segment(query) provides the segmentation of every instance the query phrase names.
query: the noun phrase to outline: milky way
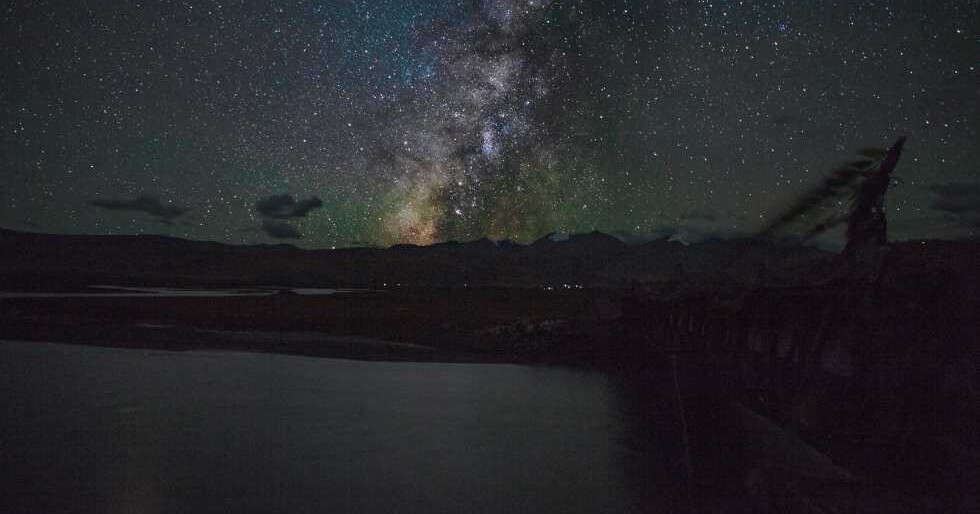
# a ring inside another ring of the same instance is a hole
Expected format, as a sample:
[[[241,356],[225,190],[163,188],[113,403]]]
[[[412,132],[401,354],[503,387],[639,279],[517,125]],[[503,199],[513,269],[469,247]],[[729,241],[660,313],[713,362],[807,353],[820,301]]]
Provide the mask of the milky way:
[[[670,235],[687,240],[752,234],[769,224],[862,147],[885,147],[901,135],[909,137],[887,204],[893,238],[976,237],[980,212],[963,200],[980,193],[977,177],[977,2],[964,1],[793,2],[565,0],[319,1],[291,2],[102,2],[74,5],[61,2],[16,3],[0,11],[0,226],[25,230],[78,233],[156,233],[237,243],[284,240],[312,248],[490,238],[528,241],[548,233],[603,230],[631,240]]]
[[[510,194],[508,184],[521,179],[521,169],[534,162],[537,173],[542,171],[538,165],[542,155],[551,148],[541,117],[565,68],[558,50],[542,40],[544,29],[555,17],[547,2],[482,2],[465,23],[452,26],[436,22],[420,30],[416,38],[417,52],[432,61],[417,72],[416,99],[394,119],[379,161],[373,164],[392,185],[390,202],[394,205],[383,221],[385,238],[426,244],[445,239],[471,239],[487,233],[512,238],[526,220],[508,221],[502,198]]]

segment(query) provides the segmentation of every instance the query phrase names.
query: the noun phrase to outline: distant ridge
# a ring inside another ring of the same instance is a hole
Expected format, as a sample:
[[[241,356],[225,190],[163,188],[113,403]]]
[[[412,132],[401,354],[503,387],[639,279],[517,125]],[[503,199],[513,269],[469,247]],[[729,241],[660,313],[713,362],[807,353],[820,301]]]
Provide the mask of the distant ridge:
[[[467,242],[449,242],[426,246],[401,244],[386,248],[301,249],[287,244],[233,245],[210,241],[197,241],[158,235],[64,235],[32,233],[0,228],[0,282],[7,288],[55,289],[65,284],[106,283],[145,285],[195,284],[246,285],[265,284],[328,287],[383,287],[387,284],[430,287],[490,286],[497,287],[545,287],[559,283],[612,289],[680,282],[699,288],[817,283],[833,275],[839,266],[836,254],[810,247],[753,239],[714,240],[687,246],[664,238],[630,246],[614,236],[597,231],[557,238],[545,236],[528,245],[483,238]],[[949,268],[942,273],[969,273],[980,245],[976,240],[892,243],[889,261],[899,274],[920,273],[939,267]]]

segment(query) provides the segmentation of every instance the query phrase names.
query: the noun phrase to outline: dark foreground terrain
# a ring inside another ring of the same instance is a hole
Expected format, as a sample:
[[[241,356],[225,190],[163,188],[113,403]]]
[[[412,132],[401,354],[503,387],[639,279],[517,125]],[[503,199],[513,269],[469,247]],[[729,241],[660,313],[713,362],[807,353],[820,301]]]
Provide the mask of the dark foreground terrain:
[[[271,289],[257,296],[180,297],[166,296],[117,297],[106,289],[92,289],[92,296],[70,297],[26,296],[0,299],[4,337],[10,339],[67,342],[125,347],[150,347],[175,350],[228,349],[324,356],[392,360],[483,361],[497,362],[525,360],[513,349],[495,345],[496,333],[516,327],[532,327],[572,319],[586,320],[593,316],[589,292],[503,289],[392,288],[383,290],[358,290],[319,295],[303,295]]]
[[[642,413],[649,404],[649,427],[671,451],[668,467],[688,484],[677,508],[702,512],[968,512],[979,507],[971,484],[980,483],[980,380],[975,362],[980,362],[978,243],[933,241],[895,244],[883,249],[876,260],[856,262],[815,250],[755,241],[716,242],[688,247],[662,240],[634,247],[597,233],[556,241],[546,238],[529,246],[476,243],[310,252],[289,247],[235,247],[154,237],[55,236],[4,232],[0,234],[0,272],[7,290],[22,294],[0,298],[0,334],[6,339],[172,349],[228,349],[381,360],[547,363],[603,369],[622,383]],[[120,286],[221,287],[249,288],[256,296],[181,297],[104,295],[114,290],[88,288],[96,283]],[[287,292],[292,287],[350,287],[358,290],[318,296]],[[101,296],[51,297],[43,292],[90,293]]]

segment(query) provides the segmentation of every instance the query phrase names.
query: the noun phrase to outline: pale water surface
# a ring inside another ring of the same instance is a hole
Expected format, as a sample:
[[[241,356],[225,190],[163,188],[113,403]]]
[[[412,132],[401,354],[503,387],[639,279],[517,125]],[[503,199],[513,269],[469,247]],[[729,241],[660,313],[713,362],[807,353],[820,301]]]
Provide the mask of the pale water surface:
[[[602,375],[561,369],[506,365],[365,362],[264,354],[116,349],[39,343],[0,342],[0,383],[3,418],[0,422],[0,463],[5,471],[0,509],[4,512],[331,512],[335,513],[576,512],[580,513],[647,511],[653,485],[627,471],[632,461],[652,458],[627,447],[628,426],[614,389]]]
[[[289,288],[267,287],[227,289],[178,288],[160,287],[135,287],[123,286],[91,285],[89,291],[73,292],[6,291],[0,291],[0,299],[9,298],[97,298],[101,297],[126,298],[153,298],[201,297],[216,298],[251,296],[270,296],[285,291],[304,296],[322,296],[338,294],[346,294],[368,291],[363,289],[303,288]]]

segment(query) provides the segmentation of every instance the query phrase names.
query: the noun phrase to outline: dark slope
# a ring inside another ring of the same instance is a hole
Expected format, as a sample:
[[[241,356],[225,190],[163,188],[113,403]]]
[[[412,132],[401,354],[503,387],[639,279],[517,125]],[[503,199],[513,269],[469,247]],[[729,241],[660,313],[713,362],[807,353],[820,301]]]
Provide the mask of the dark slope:
[[[528,245],[482,239],[469,242],[449,242],[429,246],[397,245],[387,249],[355,248],[332,250],[306,250],[287,245],[240,246],[151,235],[121,236],[55,235],[0,230],[0,278],[4,289],[64,289],[100,283],[122,283],[156,285],[266,285],[374,287],[395,286],[457,287],[472,286],[521,287],[572,286],[618,288],[681,282],[686,288],[755,287],[762,285],[804,285],[830,281],[841,268],[839,256],[813,248],[747,239],[708,242],[688,246],[662,239],[632,246],[601,232],[572,235],[563,240],[548,236]],[[889,279],[900,280],[907,276],[967,273],[976,268],[977,242],[894,243],[885,261]]]

